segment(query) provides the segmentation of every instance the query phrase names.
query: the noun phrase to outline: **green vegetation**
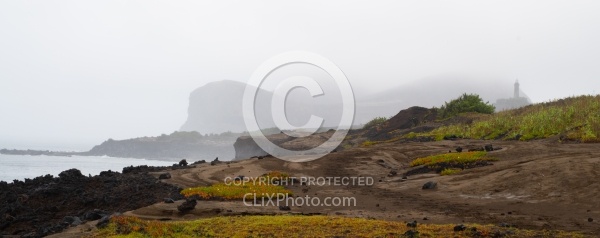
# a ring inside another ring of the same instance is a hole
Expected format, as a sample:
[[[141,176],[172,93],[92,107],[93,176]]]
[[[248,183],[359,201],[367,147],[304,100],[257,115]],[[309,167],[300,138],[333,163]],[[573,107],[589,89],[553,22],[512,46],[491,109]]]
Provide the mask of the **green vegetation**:
[[[247,194],[252,193],[254,197],[259,198],[276,195],[277,194],[284,194],[289,197],[293,193],[280,185],[282,181],[290,179],[288,174],[276,171],[272,171],[257,178],[247,178],[247,180],[237,180],[214,184],[210,186],[189,188],[182,190],[180,193],[186,197],[197,196],[200,198],[208,200],[213,199],[236,200],[244,199]]]
[[[457,173],[461,171],[461,169],[446,168],[442,170],[440,174],[441,176],[452,175]]]
[[[421,133],[420,136],[432,136],[439,140],[447,136],[456,136],[461,138],[484,139],[515,139],[524,141],[534,139],[539,139],[546,138],[551,136],[560,135],[562,140],[575,140],[583,142],[600,142],[600,96],[579,96],[533,105],[518,109],[504,111],[496,113],[489,117],[481,118],[474,121],[470,124],[463,123],[441,127],[428,133]]]
[[[455,116],[461,113],[472,112],[490,114],[494,112],[495,108],[494,106],[489,104],[489,102],[483,102],[479,95],[475,94],[464,94],[458,98],[457,98],[445,103],[439,110],[438,108],[439,117],[443,119]]]
[[[364,125],[363,129],[368,129],[379,125],[383,123],[389,119],[385,117],[375,117],[375,118],[368,122]]]
[[[397,137],[388,140],[380,141],[375,141],[367,140],[362,143],[362,146],[369,146],[382,143],[388,143],[397,141],[402,138],[398,137]]]
[[[418,158],[410,162],[410,166],[415,167],[413,166],[425,165],[429,166],[434,165],[441,163],[464,164],[470,163],[483,160],[493,160],[493,159],[486,157],[487,153],[483,151],[471,151],[473,152],[450,153],[428,156],[429,157]]]
[[[365,146],[370,146],[378,143],[377,141],[373,141],[367,140],[363,142],[362,145],[362,146],[367,147]]]
[[[494,161],[498,159],[487,156],[487,152],[483,151],[475,151],[471,152],[449,153],[429,156],[415,159],[408,164],[412,167],[423,165],[437,172],[441,175],[449,175],[454,174],[461,171],[462,169],[467,168],[474,167],[483,165],[481,162],[488,161]]]
[[[322,216],[306,216],[278,215],[276,216],[249,216],[227,217],[216,217],[191,221],[165,222],[144,220],[134,217],[121,216],[112,218],[108,226],[95,232],[91,237],[330,237],[334,236],[349,237],[399,237],[409,230],[405,223],[379,220],[371,220],[363,218],[353,218]],[[477,237],[502,237],[509,234],[510,237],[584,237],[579,233],[559,231],[540,231],[511,228],[503,228],[491,225],[465,224],[469,227],[475,227],[479,233]],[[416,229],[421,237],[474,237],[471,230],[457,232],[453,231],[454,224],[419,224]]]

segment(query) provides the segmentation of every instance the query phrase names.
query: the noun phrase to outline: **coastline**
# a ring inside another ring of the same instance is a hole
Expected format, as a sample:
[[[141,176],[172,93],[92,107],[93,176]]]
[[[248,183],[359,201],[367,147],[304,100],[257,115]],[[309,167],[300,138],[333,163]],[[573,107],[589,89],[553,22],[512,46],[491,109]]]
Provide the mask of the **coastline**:
[[[147,165],[152,166],[169,166],[177,162],[172,161],[135,158],[121,158],[105,156],[58,156],[36,155],[10,155],[0,154],[0,181],[10,182],[16,179],[22,181],[49,174],[56,176],[61,172],[68,169],[75,168],[79,169],[84,175],[97,175],[104,171],[110,170],[115,171],[121,171],[124,167],[131,166]]]

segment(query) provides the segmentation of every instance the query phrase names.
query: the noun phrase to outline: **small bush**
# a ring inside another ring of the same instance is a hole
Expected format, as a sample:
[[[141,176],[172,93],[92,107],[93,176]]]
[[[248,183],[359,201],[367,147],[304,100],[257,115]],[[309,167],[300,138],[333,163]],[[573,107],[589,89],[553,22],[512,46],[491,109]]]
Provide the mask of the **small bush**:
[[[445,103],[438,111],[441,118],[447,118],[455,116],[461,113],[472,112],[491,114],[495,111],[495,107],[487,102],[483,102],[479,95],[475,94],[466,94],[466,93],[458,98]]]
[[[388,120],[386,117],[375,117],[375,118],[368,122],[364,125],[363,129],[368,129],[379,125],[383,123]]]

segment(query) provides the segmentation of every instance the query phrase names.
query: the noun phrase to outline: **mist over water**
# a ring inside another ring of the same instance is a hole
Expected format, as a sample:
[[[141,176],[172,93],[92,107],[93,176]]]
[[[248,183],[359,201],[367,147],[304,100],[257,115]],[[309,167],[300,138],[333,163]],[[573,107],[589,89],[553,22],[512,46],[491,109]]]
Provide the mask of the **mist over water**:
[[[141,165],[156,166],[170,166],[175,162],[154,160],[123,158],[116,158],[104,156],[73,156],[69,157],[61,156],[39,156],[17,155],[8,155],[0,154],[0,181],[4,181],[11,182],[16,179],[21,181],[27,178],[32,179],[32,178],[49,174],[56,177],[61,172],[73,168],[79,169],[83,175],[98,175],[100,172],[109,170],[121,172],[124,167]]]

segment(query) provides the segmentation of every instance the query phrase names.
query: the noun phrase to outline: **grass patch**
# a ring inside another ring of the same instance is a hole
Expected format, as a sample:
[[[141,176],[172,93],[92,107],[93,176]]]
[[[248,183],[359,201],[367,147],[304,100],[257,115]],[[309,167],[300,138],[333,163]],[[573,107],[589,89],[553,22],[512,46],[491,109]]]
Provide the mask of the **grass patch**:
[[[457,173],[465,169],[489,165],[492,165],[487,161],[494,161],[498,160],[487,156],[487,152],[483,151],[471,151],[473,152],[450,153],[429,156],[415,159],[408,164],[412,167],[420,166],[422,165],[442,175],[449,175]]]
[[[362,145],[364,147],[370,146],[378,143],[377,141],[373,141],[367,140],[363,142]]]
[[[94,233],[91,237],[330,237],[334,236],[347,237],[399,237],[409,230],[405,223],[379,220],[372,220],[361,218],[351,218],[323,216],[305,216],[280,215],[276,216],[252,216],[230,217],[216,217],[192,221],[176,222],[166,222],[142,220],[134,217],[113,217],[108,226]],[[584,237],[578,233],[559,231],[541,231],[510,228],[503,228],[491,225],[465,224],[469,227],[474,227],[481,234],[477,237],[497,237],[507,235],[511,237]],[[453,231],[454,224],[419,224],[417,229],[421,237],[473,237],[473,232],[469,230],[458,232]]]
[[[182,190],[180,193],[186,197],[196,196],[202,199],[210,200],[212,199],[239,200],[243,199],[247,194],[251,193],[258,198],[262,198],[276,194],[284,194],[287,196],[291,196],[292,192],[281,185],[283,180],[289,180],[290,178],[288,174],[276,171],[272,171],[257,178],[248,178],[234,181],[230,181],[214,184],[210,186],[189,188]]]
[[[493,139],[520,140],[525,141],[535,139],[547,138],[551,136],[561,135],[561,139],[585,142],[600,142],[600,95],[595,96],[581,96],[562,99],[549,102],[532,105],[517,109],[504,111],[493,114],[489,117],[478,119],[469,124],[462,123],[440,127],[430,132],[419,134],[422,136],[430,136],[440,140],[447,136],[456,136],[461,138],[482,139]]]
[[[389,143],[397,141],[403,138],[401,137],[395,137],[388,140],[378,141],[372,141],[368,140],[363,142],[362,145],[363,146],[369,146],[378,144],[383,143]]]
[[[449,153],[429,156],[421,158],[418,158],[409,163],[411,167],[422,165],[427,165],[429,166],[441,163],[462,164],[470,163],[483,160],[493,160],[487,157],[486,158],[487,152],[481,151],[475,151],[471,152]]]
[[[463,171],[460,169],[446,168],[444,169],[440,172],[441,177],[442,176],[451,175],[461,172],[459,171]]]

